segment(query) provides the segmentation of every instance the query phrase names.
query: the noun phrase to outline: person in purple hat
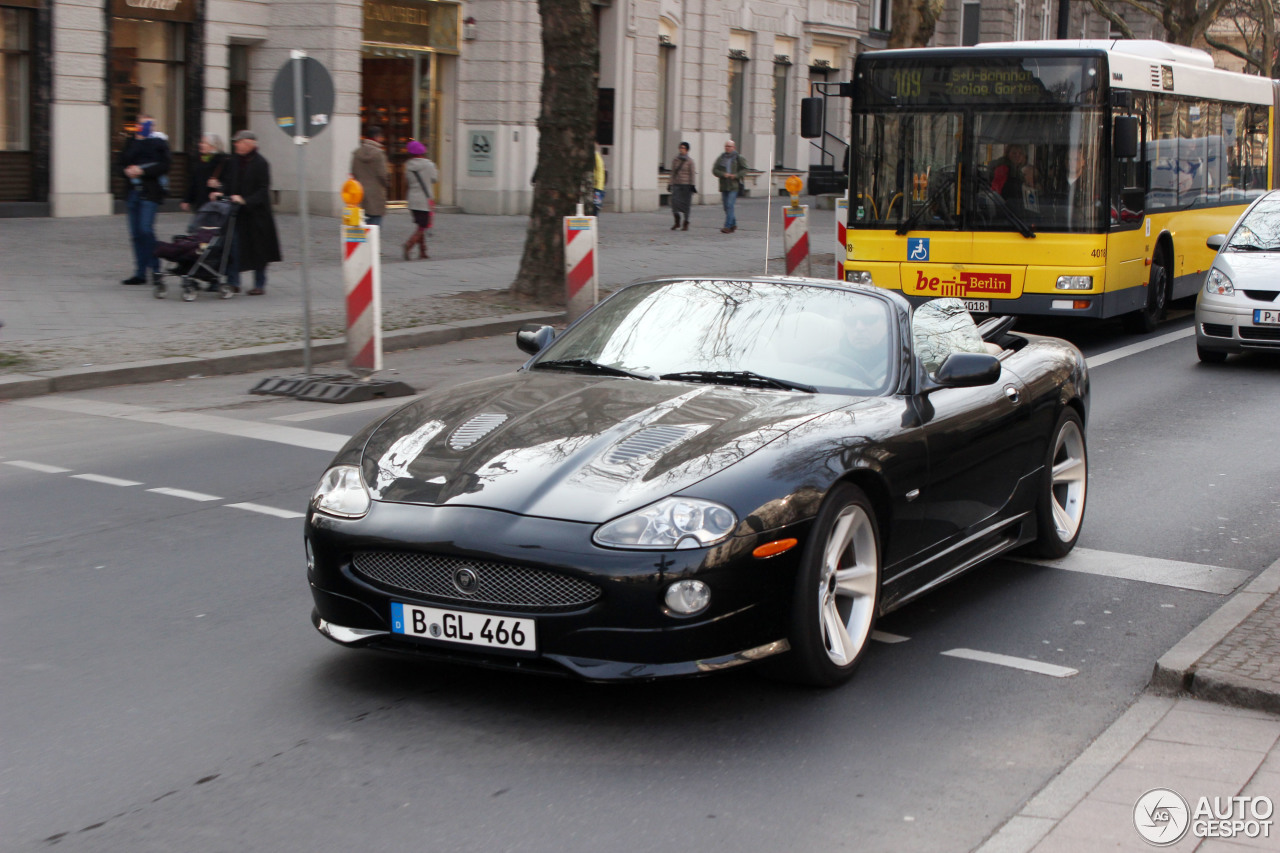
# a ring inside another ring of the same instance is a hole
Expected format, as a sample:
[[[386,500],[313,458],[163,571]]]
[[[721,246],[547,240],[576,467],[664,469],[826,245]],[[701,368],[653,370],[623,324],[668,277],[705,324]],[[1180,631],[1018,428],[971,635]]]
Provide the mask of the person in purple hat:
[[[416,230],[402,247],[405,261],[409,260],[411,249],[416,245],[419,250],[419,259],[425,259],[429,257],[426,245],[427,230],[432,227],[434,200],[434,185],[438,178],[437,166],[426,157],[426,145],[420,141],[410,140],[405,148],[410,158],[405,165],[405,172],[407,188],[407,205],[413,217]]]

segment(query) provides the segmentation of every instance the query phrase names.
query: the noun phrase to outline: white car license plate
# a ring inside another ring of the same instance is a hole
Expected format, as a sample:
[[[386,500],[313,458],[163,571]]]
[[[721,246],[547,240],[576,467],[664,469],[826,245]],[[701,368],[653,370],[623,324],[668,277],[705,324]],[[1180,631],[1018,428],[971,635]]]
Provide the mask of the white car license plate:
[[[1255,325],[1280,325],[1280,310],[1272,309],[1255,309],[1253,313],[1253,321]]]
[[[524,651],[536,651],[535,620],[418,606],[393,602],[391,606],[392,614],[392,629],[394,633],[458,643]]]
[[[962,301],[966,310],[976,313],[986,313],[990,311],[990,300],[971,300],[967,299]]]

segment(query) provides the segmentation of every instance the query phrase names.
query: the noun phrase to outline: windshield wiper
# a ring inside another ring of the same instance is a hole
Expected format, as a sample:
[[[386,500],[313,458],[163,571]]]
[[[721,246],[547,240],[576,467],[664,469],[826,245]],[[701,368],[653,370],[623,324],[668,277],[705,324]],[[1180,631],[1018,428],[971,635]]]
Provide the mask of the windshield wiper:
[[[816,387],[783,379],[766,376],[749,371],[687,371],[664,374],[657,378],[664,380],[707,382],[717,384],[743,385],[749,387],[762,387],[801,391],[808,393],[818,393]]]
[[[1036,238],[1036,232],[1015,212],[1002,195],[986,184],[979,184],[979,188],[992,196],[1006,217],[1019,231],[1026,238]]]
[[[591,372],[604,375],[621,376],[651,381],[655,379],[654,375],[596,362],[586,358],[571,358],[567,359],[538,362],[532,367],[539,368],[558,368]]]
[[[953,174],[944,178],[939,186],[926,200],[895,232],[899,236],[903,236],[915,227],[926,212],[930,210],[946,191],[954,185],[956,179]]]
[[[1231,244],[1229,248],[1236,251],[1263,252],[1269,252],[1280,251],[1280,246],[1261,246],[1254,244]]]

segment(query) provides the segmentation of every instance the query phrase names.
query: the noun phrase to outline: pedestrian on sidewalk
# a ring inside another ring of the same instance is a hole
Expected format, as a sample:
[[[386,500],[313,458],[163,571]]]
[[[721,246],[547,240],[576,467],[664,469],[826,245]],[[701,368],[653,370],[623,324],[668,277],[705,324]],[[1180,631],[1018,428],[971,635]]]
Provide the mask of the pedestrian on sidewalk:
[[[721,230],[722,233],[733,233],[736,229],[735,207],[737,198],[743,186],[742,175],[749,167],[745,159],[737,153],[735,141],[731,139],[726,141],[723,154],[717,159],[712,174],[718,177],[725,215],[725,223]]]
[[[159,260],[154,253],[157,241],[154,228],[157,211],[165,196],[165,184],[171,161],[170,149],[166,141],[155,135],[155,122],[146,114],[139,116],[135,133],[122,150],[118,162],[119,168],[129,185],[127,200],[127,221],[134,257],[134,274],[121,282],[125,285],[140,285],[149,283],[149,276],[154,277],[159,273]]]
[[[362,205],[364,209],[366,224],[380,226],[385,213],[389,186],[388,164],[383,143],[383,131],[380,126],[372,125],[367,128],[359,146],[352,154],[350,170],[352,177],[362,185],[363,193]]]
[[[223,179],[223,189],[210,197],[225,196],[237,206],[235,232],[227,272],[228,283],[238,291],[240,270],[253,270],[254,284],[248,295],[264,295],[267,282],[266,267],[268,263],[283,260],[271,206],[269,163],[258,150],[256,133],[241,129],[233,138],[234,155],[228,160]]]
[[[675,221],[671,229],[688,231],[692,197],[696,189],[696,167],[693,159],[689,156],[690,146],[688,142],[680,142],[678,155],[672,161],[669,185],[670,203]]]
[[[198,144],[200,159],[193,168],[181,206],[183,211],[192,211],[197,210],[210,200],[211,193],[218,191],[222,188],[222,173],[226,166],[227,155],[223,146],[221,137],[213,133],[205,133]]]
[[[426,244],[427,231],[433,226],[434,185],[438,178],[437,166],[426,157],[426,144],[412,139],[405,148],[410,157],[405,166],[407,190],[407,204],[417,229],[403,245],[404,260],[409,261],[411,249],[416,245],[419,250],[419,259],[427,259],[429,255]]]

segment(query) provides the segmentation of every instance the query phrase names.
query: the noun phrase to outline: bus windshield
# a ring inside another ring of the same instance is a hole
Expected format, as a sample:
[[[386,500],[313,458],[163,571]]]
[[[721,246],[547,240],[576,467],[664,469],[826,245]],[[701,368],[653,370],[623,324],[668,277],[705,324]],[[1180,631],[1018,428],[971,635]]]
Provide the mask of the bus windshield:
[[[992,58],[927,64],[901,61],[867,62],[859,71],[855,107],[855,139],[851,165],[852,227],[893,228],[901,233],[922,229],[1017,231],[1028,237],[1039,231],[1096,233],[1122,214],[1107,205],[1102,141],[1107,118],[1099,91],[1099,62],[1090,58],[1025,59]]]

